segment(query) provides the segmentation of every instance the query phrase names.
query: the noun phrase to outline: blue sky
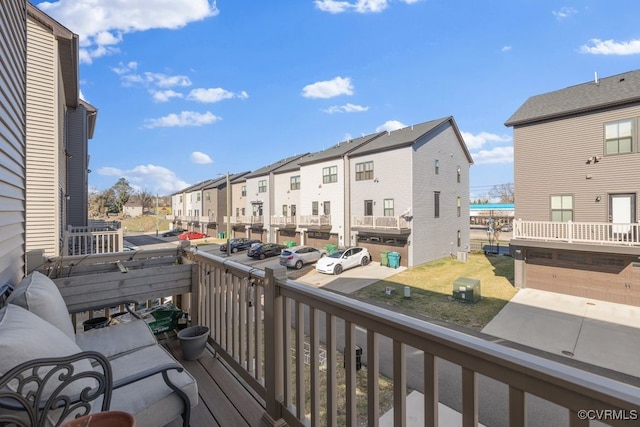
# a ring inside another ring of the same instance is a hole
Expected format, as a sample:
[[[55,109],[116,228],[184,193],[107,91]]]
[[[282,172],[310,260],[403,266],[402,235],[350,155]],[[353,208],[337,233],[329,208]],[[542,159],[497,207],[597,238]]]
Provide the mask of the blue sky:
[[[466,0],[282,0],[272,1],[238,0],[63,0],[33,3],[81,37],[80,91],[84,99],[99,109],[95,136],[90,142],[90,187],[103,191],[124,176],[136,188],[167,195],[194,183],[226,173],[254,170],[289,156],[324,149],[346,139],[382,130],[390,130],[450,115],[454,117],[476,162],[471,168],[471,198],[485,196],[492,186],[513,181],[513,132],[503,124],[528,97],[593,80],[595,72],[604,77],[639,68],[640,50],[640,1]]]

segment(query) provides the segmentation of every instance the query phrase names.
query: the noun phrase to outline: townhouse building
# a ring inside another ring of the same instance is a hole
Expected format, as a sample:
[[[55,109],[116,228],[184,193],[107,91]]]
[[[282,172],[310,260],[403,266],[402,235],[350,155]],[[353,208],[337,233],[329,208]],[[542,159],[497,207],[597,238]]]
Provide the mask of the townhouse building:
[[[88,221],[88,141],[93,135],[97,112],[96,108],[79,98],[78,55],[78,36],[31,4],[27,2],[26,45],[27,52],[26,73],[26,184],[27,188],[26,209],[26,250],[42,250],[46,256],[59,256],[62,250],[64,233],[70,226],[86,226]]]
[[[640,123],[640,69],[605,78],[590,81],[548,93],[533,96],[524,102],[504,125],[513,127],[514,143],[514,170],[515,210],[514,233],[511,243],[516,261],[515,278],[516,285],[620,303],[640,305],[640,236],[638,224],[638,183],[640,179],[640,148],[638,144]]]
[[[274,236],[270,227],[270,217],[274,208],[274,196],[275,192],[274,175],[279,169],[297,161],[306,154],[296,155],[285,158],[245,175],[244,191],[246,195],[244,198],[244,207],[246,211],[246,215],[242,216],[237,216],[235,225],[245,225],[248,237],[265,241],[275,241]]]
[[[473,161],[453,117],[446,117],[384,133],[348,153],[349,186],[346,191],[345,235],[349,236],[349,243],[368,247],[375,260],[380,260],[380,253],[384,251],[395,251],[401,253],[401,264],[411,266],[449,256],[457,256],[458,252],[468,252],[470,248],[469,225],[469,168]]]

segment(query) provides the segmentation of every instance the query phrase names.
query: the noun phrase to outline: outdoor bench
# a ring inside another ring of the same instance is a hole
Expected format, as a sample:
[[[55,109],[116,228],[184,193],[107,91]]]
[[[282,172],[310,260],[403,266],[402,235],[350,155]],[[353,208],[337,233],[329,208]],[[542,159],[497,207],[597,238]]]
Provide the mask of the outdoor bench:
[[[146,322],[139,320],[76,334],[64,301],[56,285],[49,277],[34,271],[16,287],[6,300],[6,304],[0,311],[0,417],[0,425],[7,423],[28,426],[54,426],[84,414],[110,410],[127,412],[134,416],[137,427],[155,427],[165,425],[181,415],[184,427],[189,425],[190,411],[198,402],[197,382],[157,341]]]

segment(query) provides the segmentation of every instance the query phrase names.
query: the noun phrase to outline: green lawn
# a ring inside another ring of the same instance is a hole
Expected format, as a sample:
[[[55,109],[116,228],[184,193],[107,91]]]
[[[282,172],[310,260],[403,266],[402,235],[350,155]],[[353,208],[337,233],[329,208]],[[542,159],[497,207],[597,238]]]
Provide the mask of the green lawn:
[[[448,258],[435,261],[411,268],[360,290],[353,295],[358,297],[395,307],[408,314],[412,312],[478,330],[482,329],[516,293],[517,289],[513,286],[514,264],[513,258],[506,256],[493,256],[481,254],[469,254],[467,263]],[[460,277],[480,279],[482,300],[475,304],[456,301],[452,299],[453,281]],[[411,286],[411,298],[404,299],[404,286]],[[386,294],[387,286],[394,289],[390,296]]]

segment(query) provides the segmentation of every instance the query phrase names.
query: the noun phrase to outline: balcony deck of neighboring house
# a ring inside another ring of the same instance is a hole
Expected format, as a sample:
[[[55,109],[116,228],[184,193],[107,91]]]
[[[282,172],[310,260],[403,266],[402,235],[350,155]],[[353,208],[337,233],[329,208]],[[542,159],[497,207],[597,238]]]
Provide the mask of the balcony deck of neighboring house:
[[[528,221],[519,219],[514,221],[513,238],[523,240],[565,243],[586,244],[605,246],[640,246],[640,224],[636,223],[583,222],[576,222]]]
[[[588,426],[581,410],[640,411],[640,392],[636,386],[501,344],[467,332],[409,316],[356,299],[301,284],[287,279],[285,268],[277,265],[261,270],[199,251],[192,251],[186,243],[181,247],[124,253],[46,259],[38,270],[48,273],[57,284],[70,312],[75,312],[84,307],[111,307],[124,301],[142,301],[171,297],[175,304],[190,313],[193,323],[209,326],[208,351],[198,361],[181,361],[198,381],[200,400],[193,414],[192,425],[302,425],[375,425],[388,404],[393,405],[393,425],[407,425],[407,395],[416,389],[422,393],[419,406],[426,409],[425,426],[439,426],[440,401],[444,399],[459,413],[463,426],[473,426],[489,417],[488,425],[526,425],[526,419],[552,415],[554,425]],[[179,342],[169,339],[163,344],[181,360]],[[623,421],[614,419],[612,425],[624,425]],[[384,399],[380,390],[387,386]],[[440,387],[445,380],[449,387]]]

